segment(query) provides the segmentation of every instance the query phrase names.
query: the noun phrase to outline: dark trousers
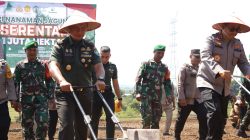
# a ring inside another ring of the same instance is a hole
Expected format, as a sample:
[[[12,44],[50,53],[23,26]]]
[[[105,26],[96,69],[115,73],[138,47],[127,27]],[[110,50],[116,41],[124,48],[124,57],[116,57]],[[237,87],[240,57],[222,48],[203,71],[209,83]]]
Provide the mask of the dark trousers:
[[[102,114],[102,109],[103,107],[106,117],[106,139],[112,140],[114,139],[115,125],[112,120],[111,118],[112,116],[111,114],[101,99],[97,94],[98,93],[94,93],[93,105],[92,116],[92,121],[91,123],[94,131],[97,137],[98,135],[98,127],[100,118]],[[105,99],[109,106],[112,110],[114,113],[114,97],[108,96],[104,96]],[[102,94],[104,95],[105,94],[112,94],[110,93],[106,93],[106,92]]]
[[[206,140],[222,140],[223,132],[224,134],[224,129],[226,124],[227,114],[227,109],[229,100],[229,96],[224,96],[219,94],[213,90],[208,88],[199,88],[199,89],[204,100],[204,105],[207,111],[207,123],[208,131],[207,135]],[[224,90],[223,93],[224,95]]]
[[[49,140],[53,140],[54,139],[55,131],[56,133],[56,128],[57,124],[58,116],[57,110],[49,110],[49,119],[48,134]]]
[[[71,93],[57,93],[56,95],[57,103],[57,107],[59,122],[60,126],[59,131],[59,140],[87,140],[87,129],[88,131],[87,125],[83,122],[85,122],[82,114],[79,109],[78,105],[77,105],[73,96]],[[90,115],[91,111],[92,99],[92,94],[94,93],[76,93],[79,100],[83,109],[87,115]]]
[[[205,140],[207,132],[206,117],[206,113],[205,108],[203,104],[204,103],[198,103],[196,100],[193,105],[188,105],[183,107],[179,106],[178,107],[178,113],[176,122],[175,127],[175,135],[176,137],[180,137],[181,132],[183,129],[186,121],[191,111],[193,111],[197,114],[197,118],[199,123],[199,130],[200,140]]]
[[[10,121],[11,121],[9,114],[8,106],[8,102],[7,101],[1,104],[0,105],[0,140],[8,140],[8,133],[10,125]]]

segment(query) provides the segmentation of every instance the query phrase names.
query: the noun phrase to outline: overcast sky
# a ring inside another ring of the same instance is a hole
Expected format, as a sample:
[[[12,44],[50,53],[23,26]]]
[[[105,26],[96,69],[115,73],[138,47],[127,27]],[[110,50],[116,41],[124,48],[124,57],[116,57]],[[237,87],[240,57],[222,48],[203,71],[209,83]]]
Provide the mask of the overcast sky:
[[[188,57],[191,49],[196,48],[202,49],[205,45],[205,41],[206,37],[216,32],[211,26],[213,24],[222,20],[223,16],[228,15],[233,13],[237,15],[249,25],[250,21],[250,9],[246,0],[181,0],[97,0],[93,1],[75,0],[60,0],[60,2],[93,3],[97,3],[97,21],[101,22],[102,26],[96,30],[96,46],[98,49],[103,45],[107,45],[111,47],[112,54],[111,61],[117,65],[119,81],[121,85],[126,85],[133,86],[136,74],[142,61],[146,61],[153,57],[153,47],[158,44],[163,44],[167,46],[163,62],[167,64],[172,72],[172,78],[175,78],[175,66],[177,74],[179,67],[184,63],[189,61]],[[250,53],[249,45],[250,47],[250,33],[245,34],[240,34],[237,36],[242,42],[244,44],[246,53]],[[174,28],[173,24],[169,24],[176,18],[176,23]],[[171,45],[175,42],[176,46],[174,50]],[[175,29],[176,34],[175,37],[171,35]],[[51,2],[51,0],[41,0],[44,2]],[[38,0],[26,0],[29,1],[40,1]]]

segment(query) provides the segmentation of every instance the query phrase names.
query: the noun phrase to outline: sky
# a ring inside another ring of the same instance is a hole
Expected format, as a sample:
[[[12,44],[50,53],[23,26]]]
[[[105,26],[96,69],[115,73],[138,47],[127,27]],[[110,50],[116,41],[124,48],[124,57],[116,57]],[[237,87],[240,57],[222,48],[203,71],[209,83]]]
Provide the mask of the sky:
[[[103,24],[100,28],[96,30],[96,47],[99,48],[104,45],[110,46],[111,50],[111,57],[110,61],[116,64],[118,69],[118,79],[121,86],[134,86],[137,72],[142,62],[151,59],[153,56],[153,49],[155,45],[160,44],[166,45],[165,55],[162,61],[168,65],[172,74],[170,78],[175,79],[176,75],[180,66],[184,63],[189,62],[189,58],[190,50],[196,48],[201,49],[206,45],[205,41],[208,36],[216,32],[211,26],[215,23],[222,21],[223,17],[232,14],[239,16],[246,24],[250,25],[250,9],[246,0],[162,0],[69,0],[60,0],[60,2],[83,3],[97,3],[97,16],[96,20]],[[248,46],[250,46],[250,33],[236,35],[244,45],[246,54],[250,54],[250,50]],[[43,2],[51,2],[51,0],[43,0]],[[25,0],[34,2],[40,0]],[[175,20],[176,24],[170,24]]]

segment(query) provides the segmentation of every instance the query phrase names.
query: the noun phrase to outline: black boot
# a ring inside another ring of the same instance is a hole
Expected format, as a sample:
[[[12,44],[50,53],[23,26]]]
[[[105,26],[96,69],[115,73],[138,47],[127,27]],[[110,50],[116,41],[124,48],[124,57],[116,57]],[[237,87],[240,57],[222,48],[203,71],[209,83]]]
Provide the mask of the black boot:
[[[238,136],[244,138],[248,138],[248,137],[245,131],[244,131],[240,129],[239,129],[236,134]]]
[[[181,134],[175,134],[174,136],[174,140],[181,140],[180,135]]]

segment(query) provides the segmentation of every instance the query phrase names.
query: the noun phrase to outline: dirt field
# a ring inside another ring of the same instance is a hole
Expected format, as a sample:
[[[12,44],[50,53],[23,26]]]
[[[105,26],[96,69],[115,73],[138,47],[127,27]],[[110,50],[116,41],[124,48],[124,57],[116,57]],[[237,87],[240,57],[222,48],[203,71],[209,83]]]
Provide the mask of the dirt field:
[[[198,125],[195,116],[190,116],[186,124],[181,136],[182,140],[197,140],[198,138]],[[22,139],[21,128],[20,124],[16,123],[12,123],[10,130],[9,137],[10,140],[20,140]],[[226,131],[226,134],[224,134],[223,139],[224,140],[248,140],[246,139],[240,138],[236,136],[235,135],[236,130],[235,129],[231,127],[231,122],[228,121],[225,131]],[[124,129],[138,128],[142,127],[141,126],[140,120],[134,120],[130,121],[121,121],[121,123]],[[98,139],[104,139],[105,137],[105,122],[103,121],[102,120],[100,124],[99,135]],[[116,128],[115,138],[121,138],[122,136],[122,134],[118,128]],[[165,137],[161,136],[161,139],[164,140],[173,140],[173,137],[171,136],[167,136]],[[164,116],[161,121],[160,127],[161,131],[162,132],[164,125]],[[170,133],[173,134],[174,121],[173,119],[173,124],[172,122]],[[246,133],[248,133],[248,135],[250,135],[250,131]],[[55,139],[57,139],[57,135],[56,133]],[[247,139],[250,140],[250,138]]]

